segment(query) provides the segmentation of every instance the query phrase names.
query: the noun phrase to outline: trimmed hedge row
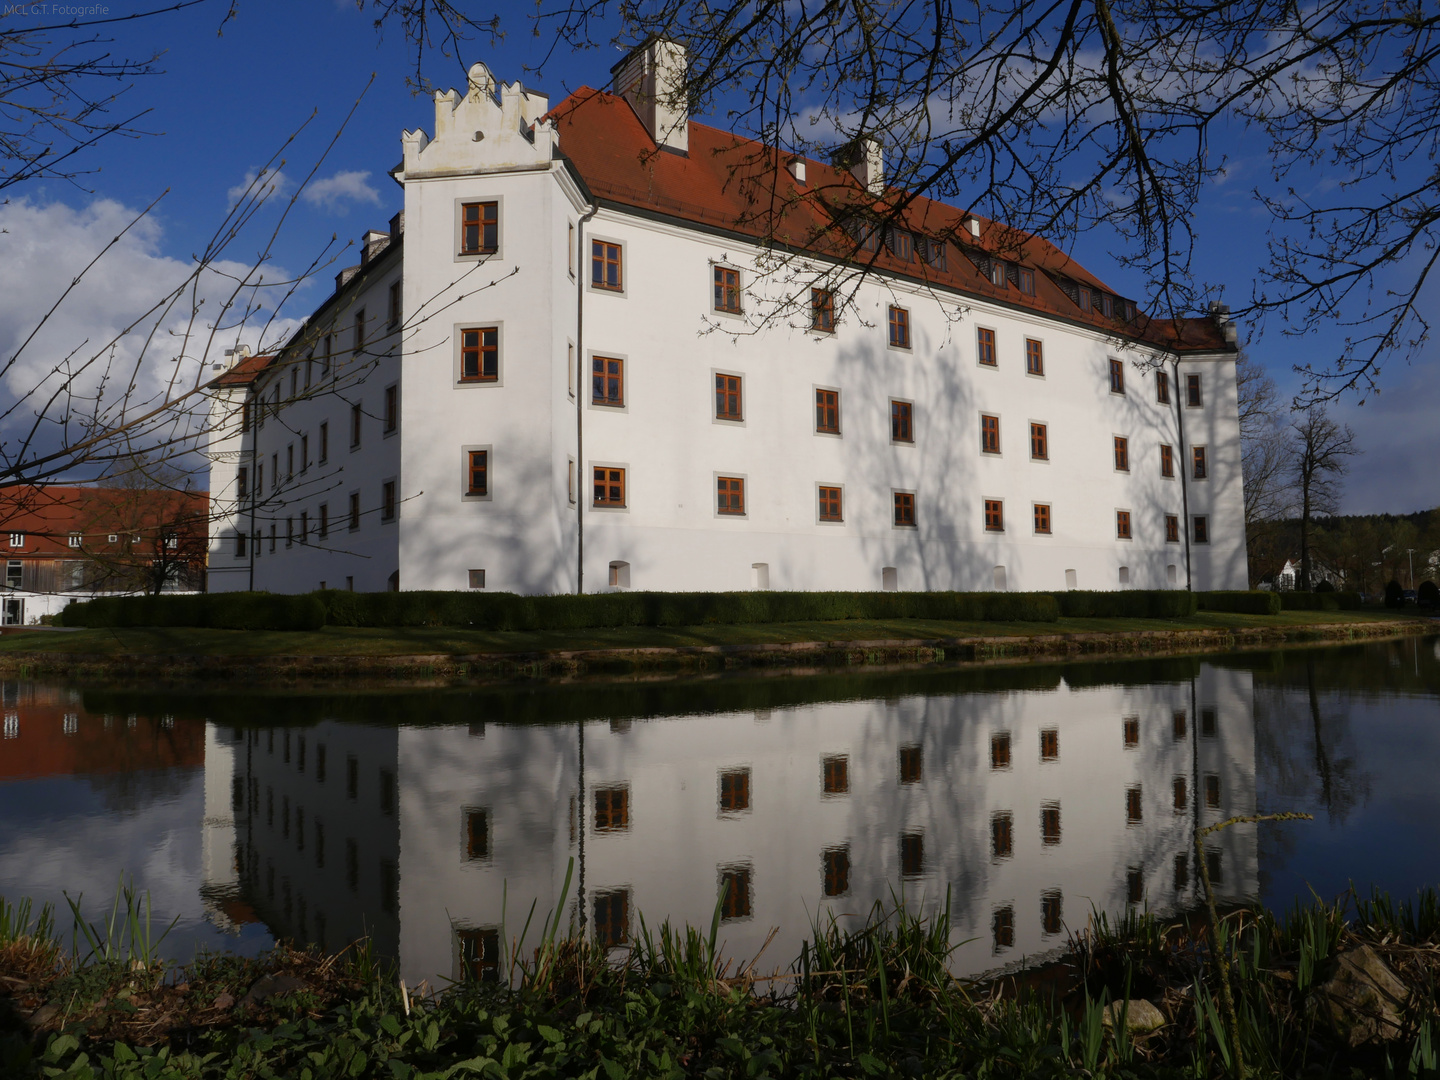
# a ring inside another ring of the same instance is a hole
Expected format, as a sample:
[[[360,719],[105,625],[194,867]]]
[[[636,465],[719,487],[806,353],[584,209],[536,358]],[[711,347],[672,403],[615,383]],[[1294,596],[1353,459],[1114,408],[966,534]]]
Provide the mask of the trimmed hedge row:
[[[1359,592],[1318,591],[1314,592],[1279,592],[1282,610],[1308,610],[1323,611],[1356,610],[1363,606]]]
[[[1183,618],[1194,614],[1197,609],[1197,594],[1179,590],[1129,590],[1114,592],[1074,590],[1055,594],[1062,617]]]
[[[935,620],[1052,622],[1059,618],[1059,609],[1053,596],[1039,593],[772,592],[768,591],[691,593],[637,592],[551,596],[433,591],[360,593],[332,591],[314,594],[325,604],[329,625],[382,627],[455,626],[497,631],[563,630],[605,627],[760,624],[776,622],[914,618]]]
[[[1282,609],[1280,594],[1274,592],[1252,591],[1213,591],[1197,594],[1200,610],[1222,612],[1266,615],[1278,615]]]
[[[257,630],[313,630],[325,625],[376,627],[452,626],[497,631],[571,630],[603,627],[729,624],[911,618],[935,620],[1053,622],[1059,618],[1059,607],[1053,595],[1041,593],[762,592],[690,593],[644,592],[553,596],[433,591],[361,593],[329,590],[300,595],[237,592],[180,596],[110,597],[71,603],[61,614],[61,625],[77,627],[204,627]]]
[[[326,624],[326,612],[323,603],[313,594],[296,595],[239,592],[211,594],[107,597],[71,603],[56,618],[59,625],[74,627],[110,628],[127,627],[202,627],[248,630],[315,630]]]
[[[1278,615],[1284,596],[1311,598],[1315,595],[1256,592],[1191,593],[1179,590],[1073,591],[1054,593],[866,592],[777,592],[766,591],[683,593],[639,592],[551,596],[439,591],[359,593],[328,590],[308,594],[230,593],[96,598],[69,604],[58,618],[61,625],[76,627],[203,627],[254,630],[315,630],[325,625],[367,627],[460,627],[496,631],[576,630],[606,627],[762,624],[779,622],[901,619],[1052,622],[1061,617],[1183,618],[1201,610]],[[1288,602],[1284,605],[1324,611],[1359,605],[1357,594],[1322,594],[1318,599]]]

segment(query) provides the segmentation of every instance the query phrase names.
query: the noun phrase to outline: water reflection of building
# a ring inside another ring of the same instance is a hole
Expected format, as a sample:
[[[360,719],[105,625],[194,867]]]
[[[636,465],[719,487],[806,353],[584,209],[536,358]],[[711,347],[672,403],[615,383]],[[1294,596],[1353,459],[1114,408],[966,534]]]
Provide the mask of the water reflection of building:
[[[731,956],[748,957],[779,927],[765,964],[788,964],[816,918],[830,912],[850,926],[893,889],[928,908],[951,903],[960,969],[976,973],[1055,949],[1095,908],[1115,913],[1140,903],[1161,911],[1195,902],[1197,882],[1191,839],[1194,826],[1254,811],[1254,725],[1249,674],[1204,667],[1196,681],[924,696],[606,723],[375,728],[337,724],[249,732],[234,762],[246,795],[236,824],[247,892],[275,931],[335,946],[366,931],[411,981],[493,965],[500,937],[517,935],[535,901],[535,926],[560,895],[568,866],[576,860],[567,916],[610,941],[637,931],[639,914],[707,925],[724,887],[722,937]],[[1207,863],[1222,899],[1253,897],[1258,879],[1254,828],[1242,825],[1213,835]]]
[[[398,897],[399,849],[396,753],[397,729],[324,722],[305,728],[254,728],[244,731],[234,750],[232,785],[237,862],[244,897],[277,936],[334,948],[368,935],[381,955],[397,956],[400,938]]]

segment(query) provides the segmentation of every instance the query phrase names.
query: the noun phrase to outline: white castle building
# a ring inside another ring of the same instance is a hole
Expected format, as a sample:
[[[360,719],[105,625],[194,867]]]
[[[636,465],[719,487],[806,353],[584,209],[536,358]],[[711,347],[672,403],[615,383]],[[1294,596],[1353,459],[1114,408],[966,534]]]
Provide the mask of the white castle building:
[[[361,264],[339,274],[335,292],[275,356],[246,358],[215,381],[210,589],[493,589],[536,594],[602,590],[1244,588],[1247,581],[1235,381],[1236,329],[1223,317],[1154,321],[1048,243],[919,197],[897,213],[878,144],[866,141],[838,165],[798,158],[758,171],[765,148],[694,121],[668,104],[684,76],[685,50],[657,39],[620,63],[611,93],[582,88],[556,106],[517,83],[499,88],[483,64],[472,67],[466,92],[437,93],[435,131],[403,134],[404,208],[385,233],[366,233]]]

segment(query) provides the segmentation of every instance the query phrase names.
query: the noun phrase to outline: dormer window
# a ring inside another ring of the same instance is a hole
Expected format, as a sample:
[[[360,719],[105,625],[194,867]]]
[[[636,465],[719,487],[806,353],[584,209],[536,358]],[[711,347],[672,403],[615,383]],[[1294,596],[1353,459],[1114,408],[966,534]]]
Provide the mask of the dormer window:
[[[1007,273],[1006,270],[1006,263],[1002,260],[991,260],[989,263],[987,276],[991,283],[1000,288],[1004,288],[1006,284]]]
[[[1033,270],[1022,267],[1018,269],[1017,280],[1017,286],[1020,292],[1027,295],[1035,296],[1035,280]]]
[[[915,243],[917,253],[921,261],[940,270],[947,269],[946,245],[943,240],[923,237],[917,237]]]
[[[887,230],[887,246],[895,257],[903,262],[911,261],[914,246],[913,237],[911,233],[903,229],[892,227]]]
[[[845,229],[857,246],[859,250],[872,253],[878,251],[880,235],[879,227],[873,221],[863,218],[852,218],[845,222]]]
[[[81,547],[82,541],[82,534],[77,532],[73,532],[68,535],[67,540],[68,546],[73,549],[77,549]]]

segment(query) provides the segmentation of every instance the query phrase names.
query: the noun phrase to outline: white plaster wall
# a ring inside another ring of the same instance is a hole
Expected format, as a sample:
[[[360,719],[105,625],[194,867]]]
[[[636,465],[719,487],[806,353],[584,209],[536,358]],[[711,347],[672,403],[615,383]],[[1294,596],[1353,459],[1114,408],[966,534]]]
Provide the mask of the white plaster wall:
[[[722,239],[608,210],[598,214],[587,232],[626,244],[627,293],[586,292],[586,352],[615,353],[628,358],[627,408],[586,407],[586,461],[627,464],[630,505],[625,512],[586,509],[586,588],[602,587],[610,560],[629,561],[634,589],[741,589],[751,587],[752,563],[768,563],[771,588],[880,588],[882,566],[897,566],[901,589],[991,589],[1000,565],[1011,589],[1064,589],[1066,569],[1075,569],[1080,588],[1116,589],[1120,566],[1129,566],[1131,587],[1166,588],[1168,564],[1184,588],[1184,545],[1165,543],[1164,514],[1184,515],[1179,481],[1160,478],[1159,445],[1169,443],[1184,467],[1173,407],[1158,405],[1147,356],[1090,332],[1025,312],[878,281],[864,284],[834,335],[818,335],[778,319],[756,333],[703,332],[707,321],[728,325],[710,311],[711,263],[721,261],[742,267],[742,285],[756,286],[753,249]],[[1233,494],[1239,490],[1231,362],[1227,359],[1182,366],[1206,372],[1207,406],[1185,418],[1210,441],[1212,498],[1192,499],[1191,513],[1210,512],[1212,540],[1200,587],[1243,587],[1243,530]],[[743,424],[713,421],[715,370],[743,375],[746,401]],[[715,474],[746,476],[747,514],[742,520],[715,514]],[[815,388],[840,389],[841,437],[815,433]],[[889,399],[915,402],[915,445],[891,444]],[[913,348],[889,348],[885,309],[892,302],[911,309]],[[846,521],[841,525],[817,522],[819,483],[844,487]],[[892,526],[892,491],[916,491],[918,529]],[[980,453],[980,414],[1000,416],[1002,454]],[[976,326],[996,331],[998,364],[994,369],[977,364]],[[1006,532],[992,535],[983,528],[983,499],[1005,499]],[[1029,423],[1048,424],[1049,461],[1029,458]],[[1044,343],[1045,377],[1025,374],[1024,338]],[[1031,505],[1051,504],[1053,535],[1034,535]],[[1109,358],[1126,361],[1126,395],[1109,393]],[[1114,435],[1130,439],[1130,472],[1114,470]],[[1131,510],[1134,540],[1116,540],[1115,511]],[[784,282],[758,282],[774,298]]]
[[[383,430],[384,387],[400,383],[402,329],[388,326],[388,287],[400,275],[400,255],[389,250],[361,269],[348,289],[306,328],[297,344],[254,383],[256,421],[243,440],[246,450],[230,469],[247,464],[254,493],[253,529],[262,539],[243,559],[235,555],[234,524],[221,525],[211,545],[211,591],[250,588],[252,563],[254,589],[287,593],[352,586],[356,591],[382,591],[399,565],[399,520],[406,514],[404,479],[401,474],[400,430],[387,435]],[[385,521],[381,515],[382,483],[394,479],[397,484],[397,519]],[[333,333],[334,360],[329,379],[321,377],[320,348],[324,334]],[[361,493],[361,524],[354,532],[347,525],[350,492]],[[350,446],[351,408],[357,403],[363,409],[360,446]],[[366,342],[356,354],[354,316],[362,307],[366,314]],[[320,423],[329,423],[328,456],[320,460]],[[329,509],[329,535],[317,535],[321,503]],[[310,536],[305,544],[298,539],[301,511],[309,514]],[[309,388],[305,387],[305,360],[313,348],[316,354]],[[253,527],[249,505],[237,509],[244,528]],[[286,519],[294,521],[296,540],[286,544]],[[302,436],[309,437],[309,462],[301,461]],[[295,448],[295,468],[287,473],[287,447]],[[255,489],[256,465],[263,465],[263,488]],[[269,406],[278,385],[281,405],[277,414]],[[291,392],[291,372],[298,373],[294,396]],[[273,547],[269,538],[273,524],[277,537]]]

